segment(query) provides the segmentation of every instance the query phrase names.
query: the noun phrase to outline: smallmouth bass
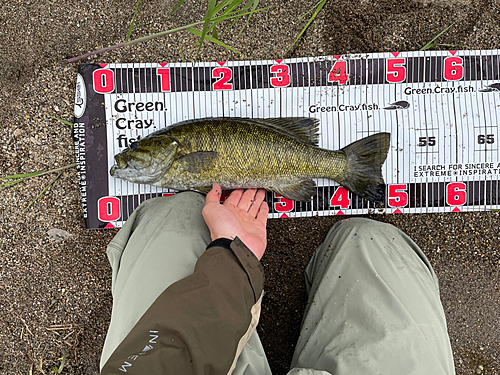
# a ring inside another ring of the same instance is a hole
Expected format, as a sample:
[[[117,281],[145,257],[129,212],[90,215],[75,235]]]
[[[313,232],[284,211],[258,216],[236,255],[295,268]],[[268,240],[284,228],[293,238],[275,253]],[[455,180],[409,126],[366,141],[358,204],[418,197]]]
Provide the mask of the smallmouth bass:
[[[312,178],[329,178],[360,196],[376,203],[384,202],[385,186],[381,170],[390,145],[390,133],[379,133],[356,141],[337,151],[317,147],[319,137],[318,130],[319,120],[312,118],[282,118],[256,119],[232,118],[207,118],[184,121],[155,132],[135,142],[114,157],[116,163],[110,170],[111,176],[132,182],[179,190],[194,189],[205,192],[209,191],[214,183],[219,183],[222,189],[227,190],[242,188],[263,188],[277,193],[286,198],[299,201],[308,200],[316,193],[316,186]]]

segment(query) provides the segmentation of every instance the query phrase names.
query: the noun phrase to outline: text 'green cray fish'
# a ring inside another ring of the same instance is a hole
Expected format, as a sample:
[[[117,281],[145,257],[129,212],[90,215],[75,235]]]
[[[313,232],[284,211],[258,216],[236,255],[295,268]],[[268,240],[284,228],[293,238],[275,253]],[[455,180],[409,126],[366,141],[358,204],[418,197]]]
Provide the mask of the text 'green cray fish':
[[[114,157],[116,163],[110,170],[111,176],[132,182],[179,190],[194,189],[205,192],[209,191],[213,183],[219,183],[223,190],[243,188],[263,188],[277,193],[286,198],[299,201],[309,200],[317,191],[313,178],[326,178],[335,181],[354,193],[378,204],[384,200],[385,187],[382,175],[382,166],[385,161],[390,144],[390,133],[378,133],[352,143],[337,151],[328,150],[317,147],[319,137],[318,132],[319,120],[311,118],[279,118],[259,119],[237,118],[205,118],[181,122],[153,133],[135,142]]]

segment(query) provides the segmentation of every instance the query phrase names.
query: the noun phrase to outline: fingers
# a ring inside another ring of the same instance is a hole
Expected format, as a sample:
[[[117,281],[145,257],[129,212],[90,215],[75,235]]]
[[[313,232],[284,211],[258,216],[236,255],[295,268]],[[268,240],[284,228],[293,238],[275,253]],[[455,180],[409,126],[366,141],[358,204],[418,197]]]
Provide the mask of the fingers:
[[[220,185],[216,183],[214,183],[212,189],[206,196],[206,205],[210,203],[219,203],[222,191]]]
[[[252,206],[255,200],[255,196],[257,191],[257,189],[247,189],[243,194],[238,205],[239,208],[244,210],[248,212],[249,210]]]
[[[264,202],[261,202],[258,213],[257,212],[256,220],[265,224],[267,221],[268,216],[269,212],[269,207],[267,203],[268,202],[262,201]]]
[[[261,204],[264,200],[265,199],[266,191],[263,189],[259,189],[256,193],[252,203],[248,211],[251,216],[256,217],[260,209]]]
[[[231,192],[229,196],[224,202],[224,204],[230,204],[235,206],[239,205],[237,204],[239,203],[244,191],[243,189],[239,189]]]

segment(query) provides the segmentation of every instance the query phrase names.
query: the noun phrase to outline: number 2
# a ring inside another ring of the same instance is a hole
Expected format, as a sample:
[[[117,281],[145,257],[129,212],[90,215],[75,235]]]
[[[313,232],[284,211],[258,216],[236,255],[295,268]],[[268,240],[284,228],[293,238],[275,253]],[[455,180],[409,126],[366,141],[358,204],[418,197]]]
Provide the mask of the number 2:
[[[215,90],[231,90],[233,89],[233,85],[232,83],[228,83],[232,78],[232,71],[230,68],[222,67],[220,68],[214,68],[212,71],[212,78],[218,78],[220,79],[215,82],[214,81],[213,88]]]

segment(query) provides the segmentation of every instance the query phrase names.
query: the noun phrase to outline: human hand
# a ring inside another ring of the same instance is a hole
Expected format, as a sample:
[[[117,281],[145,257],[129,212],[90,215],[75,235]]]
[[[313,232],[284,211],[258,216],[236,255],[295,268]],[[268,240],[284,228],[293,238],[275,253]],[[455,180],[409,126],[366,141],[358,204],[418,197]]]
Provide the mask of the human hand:
[[[214,184],[211,191],[206,195],[206,203],[202,213],[205,221],[210,231],[212,240],[223,238],[235,239],[237,237],[254,253],[259,260],[262,258],[267,245],[267,241],[266,226],[269,209],[268,204],[264,201],[265,195],[265,189],[242,189],[234,190],[224,202],[220,205],[220,199],[222,191],[220,185]]]

